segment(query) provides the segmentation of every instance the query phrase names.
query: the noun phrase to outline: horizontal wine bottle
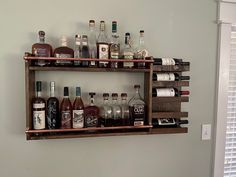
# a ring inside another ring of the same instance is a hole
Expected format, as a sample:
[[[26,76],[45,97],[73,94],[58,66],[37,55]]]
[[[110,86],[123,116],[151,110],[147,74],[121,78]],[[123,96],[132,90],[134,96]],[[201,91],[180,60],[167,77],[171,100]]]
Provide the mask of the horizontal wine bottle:
[[[180,91],[175,88],[153,88],[152,93],[152,97],[178,97],[182,95],[189,95],[190,92],[188,91]]]
[[[188,65],[191,63],[189,62],[183,62],[182,59],[170,58],[153,58],[154,62],[154,65]]]
[[[180,127],[181,124],[188,124],[189,122],[188,120],[184,120],[172,118],[162,118],[158,119],[153,119],[152,124],[154,128],[175,128]]]
[[[179,74],[175,73],[153,73],[153,81],[177,81],[186,80],[190,80],[190,76],[180,76]]]

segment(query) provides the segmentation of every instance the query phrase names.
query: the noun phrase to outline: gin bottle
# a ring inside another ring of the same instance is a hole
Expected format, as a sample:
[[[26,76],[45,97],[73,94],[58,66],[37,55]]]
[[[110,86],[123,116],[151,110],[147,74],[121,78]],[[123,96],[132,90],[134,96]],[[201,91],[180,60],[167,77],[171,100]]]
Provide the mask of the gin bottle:
[[[136,85],[134,86],[135,90],[135,95],[130,99],[129,103],[130,117],[131,121],[131,125],[138,126],[140,126],[144,125],[145,119],[145,112],[146,114],[145,107],[146,107],[145,104],[144,100],[141,98],[139,90],[140,90],[140,85]]]
[[[121,116],[122,120],[122,125],[128,126],[129,124],[130,126],[129,111],[129,106],[127,100],[127,93],[121,93],[121,114],[122,112]]]
[[[113,116],[112,112],[112,108],[109,104],[109,95],[108,93],[104,93],[103,96],[103,103],[100,110],[100,115],[102,119],[102,124],[106,127],[112,126],[113,124],[113,120],[112,116]]]
[[[131,46],[130,39],[130,33],[126,33],[125,36],[125,44],[123,53],[124,57],[124,59],[132,60],[134,56],[133,50]],[[124,62],[123,65],[124,68],[132,68],[134,65],[134,63],[132,62]]]
[[[74,56],[76,58],[81,58],[82,49],[80,48],[82,48],[81,45],[81,35],[77,34],[76,36],[75,34],[75,41]],[[74,63],[75,66],[81,66],[81,61],[79,61],[75,60]]]
[[[97,54],[96,41],[95,23],[95,21],[94,20],[90,20],[89,23],[89,30],[88,41],[89,51],[89,55],[91,59],[97,58]],[[97,66],[97,62],[93,61],[90,61],[89,63],[89,67],[95,67]]]
[[[113,124],[114,126],[118,126],[121,125],[121,108],[119,104],[118,103],[118,94],[116,93],[112,93],[112,104],[113,120]]]
[[[112,38],[110,46],[110,58],[113,59],[119,59],[120,50],[119,37],[117,34],[117,23],[118,22],[114,21],[112,23]],[[111,62],[111,68],[118,68],[118,62]]]

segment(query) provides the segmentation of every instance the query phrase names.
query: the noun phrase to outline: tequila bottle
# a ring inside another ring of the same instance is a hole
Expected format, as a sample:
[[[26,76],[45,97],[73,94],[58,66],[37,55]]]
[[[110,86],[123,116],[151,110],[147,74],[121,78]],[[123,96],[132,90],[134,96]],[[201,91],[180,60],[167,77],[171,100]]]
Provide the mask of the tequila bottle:
[[[121,114],[122,112],[121,116],[122,120],[122,125],[128,126],[129,124],[130,126],[129,107],[127,100],[127,93],[121,93]]]
[[[134,57],[133,48],[132,50],[130,39],[130,33],[126,33],[125,36],[125,44],[123,53],[124,57],[124,59],[132,60]],[[124,62],[123,65],[124,68],[132,68],[134,65],[134,63],[132,62]]]
[[[90,20],[89,23],[89,34],[88,38],[89,54],[90,58],[93,59],[97,58],[97,54],[96,41],[95,23],[95,21],[94,20]],[[89,67],[95,67],[97,66],[97,62],[95,61],[90,61],[89,63]]]
[[[122,123],[121,116],[121,108],[119,104],[118,103],[118,94],[116,93],[112,93],[112,103],[113,119],[113,124],[114,126],[118,126],[122,124],[121,121]]]
[[[110,58],[113,59],[119,59],[120,50],[119,37],[117,34],[117,23],[118,22],[114,21],[112,23],[112,38],[110,46]],[[114,68],[118,68],[118,62],[111,62],[111,67]]]
[[[134,86],[135,90],[135,95],[130,99],[129,103],[130,117],[131,121],[131,125],[137,126],[141,126],[144,125],[145,119],[145,112],[146,114],[145,107],[146,107],[145,104],[144,100],[142,99],[139,92],[140,88],[140,85],[136,85]]]
[[[106,127],[112,126],[113,124],[113,120],[112,116],[113,116],[112,112],[112,108],[109,104],[109,95],[108,93],[104,93],[103,96],[103,103],[100,110],[100,115],[102,119],[102,124]]]
[[[75,41],[74,56],[76,58],[81,58],[82,49],[80,48],[82,48],[81,45],[81,35],[77,34],[76,36],[75,34]],[[74,64],[76,66],[81,66],[81,61],[76,61],[75,59]]]

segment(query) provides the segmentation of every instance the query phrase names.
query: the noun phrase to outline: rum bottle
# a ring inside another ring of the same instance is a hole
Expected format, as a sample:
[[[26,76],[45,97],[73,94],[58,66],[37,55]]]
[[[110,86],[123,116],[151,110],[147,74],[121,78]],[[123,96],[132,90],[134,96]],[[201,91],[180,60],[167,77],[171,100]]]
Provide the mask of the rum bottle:
[[[96,39],[95,25],[95,21],[94,20],[90,20],[89,23],[89,33],[88,38],[89,54],[90,58],[93,59],[97,58],[97,54]],[[89,63],[89,67],[97,67],[97,62],[95,61],[90,61]]]
[[[32,45],[32,52],[33,56],[40,57],[51,57],[52,55],[52,46],[46,43],[45,42],[45,33],[44,31],[40,31],[38,32],[39,38],[39,42]],[[49,65],[50,63],[50,61],[46,60],[36,60],[35,65],[42,66]]]
[[[69,89],[68,87],[64,87],[64,95],[63,99],[61,103],[61,111],[60,115],[61,119],[61,127],[62,129],[71,128],[72,126],[72,107],[69,97]]]
[[[74,53],[74,57],[77,58],[81,58],[82,54],[81,55],[82,51],[81,42],[81,37],[78,33],[76,36],[75,34],[75,42]],[[77,60],[74,60],[74,66],[81,66],[81,61]]]
[[[120,51],[119,36],[117,34],[117,23],[118,22],[114,21],[112,23],[112,38],[110,46],[110,58],[113,59],[119,59]],[[111,62],[111,68],[118,68],[118,62]]]
[[[88,41],[87,35],[82,35],[82,48],[81,53],[82,51],[81,55],[82,53],[82,58],[89,58],[89,54]],[[89,61],[82,61],[82,66],[84,67],[88,67],[89,65]]]
[[[133,50],[131,46],[130,37],[130,33],[126,33],[125,36],[125,44],[123,53],[124,57],[124,59],[131,60],[133,60],[134,56]],[[124,68],[130,68],[134,67],[134,63],[132,62],[124,62],[123,65]]]
[[[113,120],[113,125],[116,126],[120,126],[122,124],[121,115],[121,108],[119,104],[118,103],[118,94],[116,93],[112,93],[112,104]]]
[[[45,129],[45,108],[46,106],[45,101],[41,96],[42,87],[42,83],[41,81],[37,81],[36,84],[36,96],[33,100],[32,102],[33,118],[33,129]]]
[[[100,117],[103,119],[101,120],[102,124],[106,127],[109,127],[113,125],[113,120],[112,115],[113,117],[112,108],[109,104],[109,93],[104,93],[103,96],[103,103],[100,110]]]
[[[61,41],[61,46],[55,49],[54,52],[54,57],[61,58],[74,58],[74,50],[68,47],[67,44],[67,38],[64,36],[62,36]],[[72,65],[72,61],[68,59],[66,60],[56,60],[55,65],[67,66],[71,66]]]
[[[127,100],[127,93],[121,93],[121,111],[122,125],[126,126],[130,125],[130,119],[129,106]]]
[[[60,118],[59,107],[59,102],[57,98],[55,96],[55,82],[53,81],[54,82],[50,82],[50,96],[48,100],[47,101],[47,125],[48,129],[56,129],[60,128],[60,123],[59,116]]]
[[[76,97],[73,104],[73,124],[72,122],[73,128],[83,128],[84,126],[84,106],[83,101],[81,97],[81,91],[80,87],[76,87]]]
[[[95,93],[91,92],[89,93],[90,97],[90,103],[87,107],[86,106],[84,110],[85,122],[85,127],[98,127],[100,126],[99,109],[94,103],[94,99]]]

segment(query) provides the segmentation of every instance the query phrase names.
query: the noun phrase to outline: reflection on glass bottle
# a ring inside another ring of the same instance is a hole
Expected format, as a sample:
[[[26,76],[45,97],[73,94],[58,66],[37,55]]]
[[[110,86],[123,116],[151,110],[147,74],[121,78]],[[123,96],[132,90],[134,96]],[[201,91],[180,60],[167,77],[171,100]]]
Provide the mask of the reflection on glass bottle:
[[[69,89],[68,87],[64,87],[64,95],[63,99],[61,103],[61,127],[62,129],[71,128],[72,126],[72,107],[69,97]]]
[[[122,124],[121,113],[121,108],[119,104],[118,103],[118,94],[116,93],[112,93],[112,103],[113,119],[113,125],[116,126],[120,126]]]
[[[121,107],[122,117],[121,115],[122,121],[122,125],[128,126],[129,124],[130,126],[129,108],[129,106],[127,100],[127,93],[122,93],[121,96]]]
[[[82,50],[81,47],[82,49],[81,44],[81,35],[77,34],[76,36],[75,34],[75,41],[74,56],[76,58],[81,58],[82,54]],[[75,66],[81,66],[81,61],[79,61],[75,60],[74,63]]]

